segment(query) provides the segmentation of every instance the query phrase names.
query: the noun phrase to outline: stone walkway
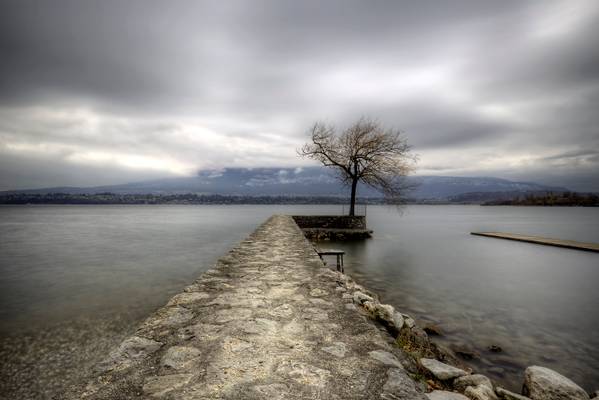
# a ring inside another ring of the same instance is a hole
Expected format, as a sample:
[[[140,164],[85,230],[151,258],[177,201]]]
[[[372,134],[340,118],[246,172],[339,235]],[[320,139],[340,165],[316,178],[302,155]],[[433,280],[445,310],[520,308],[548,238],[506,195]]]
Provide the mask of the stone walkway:
[[[96,379],[86,385],[72,388],[62,398],[75,399],[128,399],[151,398],[194,400],[207,399],[427,399],[422,390],[407,374],[402,363],[408,362],[401,351],[393,345],[392,337],[357,311],[346,288],[347,278],[325,267],[292,218],[287,216],[273,216],[182,293],[172,298],[167,305],[146,320],[134,335],[126,340],[98,366]]]

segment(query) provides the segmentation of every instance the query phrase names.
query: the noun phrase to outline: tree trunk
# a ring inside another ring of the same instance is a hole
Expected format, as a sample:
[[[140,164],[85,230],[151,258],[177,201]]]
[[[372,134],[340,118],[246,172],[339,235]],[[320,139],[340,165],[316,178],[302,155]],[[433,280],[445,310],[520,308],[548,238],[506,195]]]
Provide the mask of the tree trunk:
[[[357,189],[358,179],[352,179],[351,194],[350,206],[349,215],[354,217],[355,213],[356,191]]]

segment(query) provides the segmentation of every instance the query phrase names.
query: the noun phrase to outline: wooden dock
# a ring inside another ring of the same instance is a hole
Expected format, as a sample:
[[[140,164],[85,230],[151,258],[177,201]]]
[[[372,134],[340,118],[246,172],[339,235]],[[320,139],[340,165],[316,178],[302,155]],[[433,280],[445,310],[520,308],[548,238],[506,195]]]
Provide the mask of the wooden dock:
[[[589,243],[567,240],[548,238],[526,235],[498,232],[471,232],[472,235],[481,236],[504,239],[525,242],[537,244],[553,246],[572,249],[595,252],[599,252],[599,244],[595,243]]]

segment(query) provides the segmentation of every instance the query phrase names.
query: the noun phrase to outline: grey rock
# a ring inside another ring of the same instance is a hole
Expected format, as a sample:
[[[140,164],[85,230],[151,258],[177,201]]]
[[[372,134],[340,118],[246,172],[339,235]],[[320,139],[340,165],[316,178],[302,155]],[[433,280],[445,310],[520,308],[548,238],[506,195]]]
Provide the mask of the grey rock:
[[[424,394],[417,391],[414,381],[401,369],[392,368],[387,371],[387,378],[382,390],[381,397],[382,399],[407,400],[427,400]]]
[[[167,306],[186,305],[199,302],[210,297],[207,293],[199,292],[183,292],[171,298],[167,304]]]
[[[390,305],[386,304],[382,304],[378,303],[375,307],[378,318],[379,317],[386,320],[391,319],[395,311],[394,307]]]
[[[367,301],[373,302],[375,300],[370,296],[369,296],[362,292],[358,291],[357,291],[353,293],[353,302],[360,305]]]
[[[462,344],[454,344],[450,346],[452,351],[458,356],[463,359],[468,360],[476,359],[480,358],[480,354],[473,348],[470,346]]]
[[[459,393],[452,392],[446,391],[436,390],[426,394],[429,400],[471,400],[465,396]]]
[[[200,356],[200,352],[197,348],[185,346],[173,346],[168,349],[162,359],[161,364],[165,367],[171,368],[177,370],[183,369],[189,365]]]
[[[361,292],[365,292],[366,290],[364,287],[354,282],[350,282],[346,285],[349,290],[359,291]]]
[[[175,374],[171,375],[153,376],[146,378],[143,388],[144,392],[152,397],[158,398],[163,397],[170,392],[186,385],[190,382],[194,375],[192,374]]]
[[[383,304],[374,304],[374,310],[375,316],[386,324],[398,330],[402,328],[404,324],[404,320],[402,315],[394,309],[391,305]]]
[[[120,344],[118,348],[112,351],[107,358],[98,365],[97,370],[106,371],[113,369],[118,369],[127,367],[134,362],[141,360],[160,349],[163,344],[159,342],[137,336],[133,336],[128,338]]]
[[[486,386],[491,389],[493,389],[493,385],[489,378],[483,375],[479,374],[475,374],[473,375],[468,375],[456,378],[453,382],[454,388],[458,390],[463,391],[469,386],[477,386],[482,385]]]
[[[410,333],[411,339],[415,344],[421,347],[427,347],[430,343],[428,336],[419,326],[416,325],[410,329]]]
[[[469,386],[465,389],[464,394],[468,397],[473,400],[498,400],[498,399],[493,389],[485,385],[480,385],[476,386]]]
[[[333,306],[331,302],[323,300],[324,299],[318,298],[310,298],[309,300],[313,305],[321,307],[331,307]]]
[[[330,371],[308,364],[300,362],[286,362],[278,366],[276,370],[277,373],[290,378],[303,385],[318,387],[324,388],[330,379],[331,375]]]
[[[402,315],[406,326],[411,329],[416,325],[415,322],[415,320],[408,315],[404,314]]]
[[[277,383],[256,386],[252,389],[261,397],[258,397],[262,399],[277,400],[286,400],[289,395],[289,388],[285,384]]]
[[[328,292],[324,290],[319,288],[315,288],[310,291],[310,296],[315,297],[320,297],[325,296],[329,293]]]
[[[224,324],[239,320],[244,320],[250,318],[253,312],[249,309],[239,308],[233,308],[229,309],[225,309],[217,311],[213,316],[215,324]]]
[[[351,303],[347,303],[346,305],[345,303],[345,308],[349,310],[356,311],[357,309],[355,305]]]
[[[593,396],[590,398],[596,399],[594,398],[599,398],[599,390],[596,390],[592,395]]]
[[[269,319],[261,318],[257,318],[245,322],[242,326],[242,331],[248,334],[271,335],[275,334],[280,325],[277,322]]]
[[[151,324],[155,325],[170,326],[178,325],[187,322],[193,318],[193,313],[191,310],[177,306],[173,307],[169,307],[160,311],[159,312],[159,317],[150,321]]]
[[[433,359],[421,358],[420,362],[424,368],[428,370],[431,373],[437,378],[441,380],[446,380],[451,379],[462,376],[468,375],[468,372],[463,370],[443,363],[437,360]]]
[[[132,336],[121,343],[118,349],[120,353],[126,354],[128,358],[136,359],[141,358],[153,353],[162,347],[162,343],[152,340],[136,336]]]
[[[500,387],[496,387],[495,391],[499,398],[505,400],[529,400],[531,399],[527,397],[519,394],[514,393]]]
[[[403,317],[402,314],[396,311],[396,312],[393,313],[392,321],[394,325],[397,330],[401,330],[403,327],[405,322]]]
[[[222,347],[225,351],[233,353],[237,353],[242,352],[253,347],[253,345],[248,341],[239,339],[239,338],[228,336],[223,339]]]
[[[530,366],[525,371],[525,377],[523,389],[523,393],[533,400],[586,400],[590,399],[589,395],[579,386],[571,380],[556,372],[548,368],[537,366]]]
[[[368,353],[370,357],[388,366],[397,367],[395,368],[403,369],[402,365],[395,355],[389,352],[381,350],[375,350],[377,351],[372,351]]]
[[[333,355],[336,357],[340,358],[344,357],[347,351],[347,347],[345,343],[341,342],[336,342],[331,346],[330,346],[322,348],[323,351]]]

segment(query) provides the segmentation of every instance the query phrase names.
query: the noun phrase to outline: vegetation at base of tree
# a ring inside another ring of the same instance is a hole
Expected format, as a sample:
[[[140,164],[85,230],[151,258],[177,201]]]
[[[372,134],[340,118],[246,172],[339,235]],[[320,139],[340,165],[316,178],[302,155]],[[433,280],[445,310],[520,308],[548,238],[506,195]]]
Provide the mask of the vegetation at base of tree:
[[[504,205],[527,206],[571,206],[594,207],[599,206],[599,195],[591,193],[562,192],[564,193],[549,193],[541,195],[535,195],[531,194],[507,200],[490,201],[482,204],[484,205]]]

